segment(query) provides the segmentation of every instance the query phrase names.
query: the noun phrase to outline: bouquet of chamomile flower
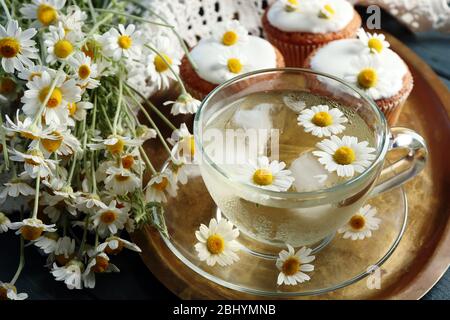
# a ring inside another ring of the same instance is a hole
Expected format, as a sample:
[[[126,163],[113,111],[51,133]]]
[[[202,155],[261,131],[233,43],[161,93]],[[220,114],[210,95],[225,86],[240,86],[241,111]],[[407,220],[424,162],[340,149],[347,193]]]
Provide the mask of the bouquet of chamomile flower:
[[[23,299],[28,296],[24,293],[18,294],[15,285],[24,264],[24,246],[31,243],[48,256],[46,265],[57,281],[64,281],[69,289],[94,288],[96,274],[120,271],[109,259],[124,249],[140,252],[138,246],[120,237],[123,232],[130,232],[147,222],[165,232],[162,204],[168,195],[175,196],[178,183],[186,183],[185,165],[192,153],[192,136],[184,124],[178,129],[146,98],[154,92],[167,89],[176,81],[182,92],[176,101],[170,101],[172,114],[196,113],[199,103],[187,93],[178,75],[179,57],[187,50],[181,38],[163,16],[135,2],[127,1],[82,0],[76,1],[52,0],[0,0],[0,105],[1,109],[0,148],[1,185],[0,190],[0,234],[15,229],[21,243],[20,262],[16,273],[10,282],[0,282],[0,299]],[[159,173],[143,148],[143,143],[149,139],[159,139],[169,156],[169,165]],[[169,146],[147,110],[164,121],[173,131]],[[148,126],[140,123],[139,111],[145,116]],[[15,215],[7,215],[7,211],[19,212]]]

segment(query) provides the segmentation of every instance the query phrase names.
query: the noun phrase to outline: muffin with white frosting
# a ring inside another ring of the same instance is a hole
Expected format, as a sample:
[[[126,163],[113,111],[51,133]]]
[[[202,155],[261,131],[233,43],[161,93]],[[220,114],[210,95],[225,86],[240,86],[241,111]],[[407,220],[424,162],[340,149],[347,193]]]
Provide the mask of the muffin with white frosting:
[[[407,65],[396,53],[389,48],[389,44],[385,39],[384,35],[366,33],[362,28],[358,32],[358,39],[344,39],[331,42],[311,53],[304,62],[304,67],[320,72],[331,74],[346,81],[365,92],[369,97],[373,99],[385,115],[390,125],[396,124],[403,104],[409,95],[413,87],[413,78]],[[326,81],[319,77],[318,81]]]
[[[319,47],[331,41],[341,39],[355,37],[357,31],[361,26],[361,19],[359,15],[348,1],[344,0],[279,0],[267,8],[262,18],[262,24],[266,38],[276,47],[280,50],[284,57],[287,66],[294,67],[300,67],[310,52]]]
[[[198,44],[191,50],[190,56],[197,68],[195,70],[185,55],[182,61],[180,68],[180,74],[189,93],[198,99],[202,99],[218,85],[240,74],[261,69],[280,67],[285,67],[283,57],[279,51],[267,41],[258,37],[249,35],[246,29],[237,20],[232,20],[219,26],[215,31],[212,37],[200,40]]]

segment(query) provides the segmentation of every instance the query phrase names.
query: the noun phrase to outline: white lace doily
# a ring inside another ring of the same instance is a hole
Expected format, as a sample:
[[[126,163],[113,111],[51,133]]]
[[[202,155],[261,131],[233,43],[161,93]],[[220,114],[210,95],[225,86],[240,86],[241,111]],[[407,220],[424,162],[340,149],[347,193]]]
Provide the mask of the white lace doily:
[[[178,31],[187,42],[191,46],[195,45],[200,38],[210,35],[214,25],[218,22],[235,18],[240,20],[243,25],[248,29],[251,34],[259,35],[261,32],[261,16],[266,6],[276,0],[173,0],[169,1],[165,0],[147,0],[146,2],[156,11],[163,14],[167,19],[171,23],[176,27]],[[396,17],[413,31],[423,31],[431,29],[438,29],[444,31],[450,31],[450,10],[446,0],[352,0],[353,3],[360,3],[364,5],[378,5],[386,10]]]

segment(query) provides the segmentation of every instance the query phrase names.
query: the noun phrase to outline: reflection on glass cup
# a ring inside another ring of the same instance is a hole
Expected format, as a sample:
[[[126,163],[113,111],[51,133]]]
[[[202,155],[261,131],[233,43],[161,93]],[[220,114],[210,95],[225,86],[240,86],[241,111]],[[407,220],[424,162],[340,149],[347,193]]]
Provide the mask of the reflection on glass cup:
[[[424,166],[427,156],[426,144],[421,136],[411,130],[404,128],[388,128],[385,117],[372,100],[359,90],[334,77],[302,69],[287,68],[263,70],[239,76],[216,88],[204,101],[195,119],[194,128],[197,155],[202,176],[209,192],[223,215],[237,226],[249,246],[263,252],[274,252],[288,243],[295,247],[306,245],[311,246],[332,235],[354,215],[368,198],[398,186],[419,173]],[[230,164],[219,162],[217,156],[210,153],[207,140],[212,136],[209,131],[211,121],[217,121],[227,106],[250,94],[274,92],[280,91],[305,92],[324,97],[344,106],[363,120],[371,135],[371,146],[375,148],[375,160],[360,174],[327,188],[304,192],[282,192],[266,190],[253,185],[236,180],[230,173]],[[385,157],[389,155],[399,154],[395,162],[384,167]]]

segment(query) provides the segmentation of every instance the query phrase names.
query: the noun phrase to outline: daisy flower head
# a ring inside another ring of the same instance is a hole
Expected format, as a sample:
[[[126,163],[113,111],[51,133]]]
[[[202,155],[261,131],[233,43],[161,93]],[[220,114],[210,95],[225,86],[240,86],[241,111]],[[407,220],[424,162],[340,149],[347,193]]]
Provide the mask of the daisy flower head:
[[[87,146],[93,150],[98,150],[105,149],[113,155],[122,154],[126,149],[126,147],[138,147],[142,145],[143,141],[125,136],[117,135],[110,135],[107,139],[98,138],[94,138],[91,140],[97,143],[89,144]]]
[[[284,250],[281,251],[278,258],[276,262],[276,266],[280,272],[277,280],[277,284],[280,285],[284,284],[289,285],[297,285],[297,283],[302,283],[310,280],[310,276],[304,272],[310,272],[314,270],[314,266],[309,263],[315,260],[315,256],[311,255],[312,250],[309,248],[303,247],[296,252],[292,246],[287,244],[288,251]]]
[[[135,244],[128,241],[124,239],[122,239],[116,236],[113,236],[109,237],[101,244],[96,248],[98,252],[104,252],[109,255],[116,255],[118,254],[125,248],[139,253],[142,252],[140,248]]]
[[[309,132],[313,135],[318,137],[329,136],[333,134],[338,134],[345,130],[345,126],[342,124],[347,122],[348,120],[344,115],[338,108],[334,108],[330,109],[328,105],[316,105],[318,106],[313,106],[309,109],[304,109],[300,114],[297,119],[299,124],[305,128],[305,132]]]
[[[270,162],[266,156],[261,156],[256,159],[256,161],[250,159],[247,164],[239,166],[237,170],[239,180],[246,183],[268,190],[283,192],[288,190],[291,186],[294,180],[295,180],[290,170],[285,170],[286,165],[284,162],[280,162],[276,160]]]
[[[78,195],[75,201],[76,207],[79,210],[86,213],[91,213],[96,211],[97,210],[102,209],[106,209],[107,205],[103,202],[97,194],[89,193],[83,193]]]
[[[329,139],[325,139],[316,144],[320,151],[313,151],[313,155],[317,156],[319,162],[330,172],[336,172],[339,177],[353,177],[357,173],[362,173],[366,168],[370,166],[372,162],[376,157],[374,153],[377,149],[369,147],[367,141],[358,142],[358,137],[346,136],[340,138],[333,135]]]
[[[336,12],[336,10],[333,5],[329,3],[326,3],[322,5],[319,10],[319,17],[323,19],[331,19],[335,16]]]
[[[20,110],[17,110],[16,115],[16,122],[14,122],[10,119],[8,115],[5,115],[6,122],[7,126],[4,125],[5,130],[11,134],[15,134],[15,133],[19,134],[21,138],[32,140],[36,140],[40,137],[48,137],[46,136],[52,132],[48,128],[44,129],[40,126],[33,123],[33,119],[29,117],[25,117],[23,121],[20,120],[21,116],[20,114]]]
[[[108,31],[106,36],[105,41],[104,51],[107,56],[117,61],[123,57],[132,59],[139,57],[142,48],[141,37],[141,32],[136,30],[136,26],[133,24],[129,24],[125,29],[125,25],[119,24],[118,29],[112,28]]]
[[[177,77],[173,73],[179,74],[179,66],[181,62],[173,51],[173,47],[170,42],[169,38],[164,36],[159,36],[152,42],[154,42],[153,46],[159,54],[153,52],[146,57],[147,74],[156,85],[157,90],[164,90],[169,88],[171,81],[177,81]]]
[[[96,79],[98,75],[97,70],[97,64],[93,63],[90,57],[81,52],[78,52],[74,54],[73,58],[70,63],[72,67],[75,72],[75,77],[78,85],[83,89],[93,89],[99,86],[100,82]]]
[[[144,125],[138,125],[136,129],[136,134],[137,138],[142,141],[146,141],[150,139],[156,138],[157,134],[156,130],[155,130]]]
[[[23,181],[19,179],[12,179],[12,180],[3,184],[4,187],[1,189],[0,194],[0,203],[2,203],[9,197],[15,198],[21,195],[26,196],[31,196],[35,194],[35,190],[28,185],[28,184]]]
[[[344,233],[343,238],[346,239],[350,238],[352,240],[362,240],[371,237],[374,230],[378,230],[379,226],[382,220],[376,217],[377,209],[368,204],[360,208],[358,212],[354,214],[346,224],[337,231],[340,233]]]
[[[19,26],[18,22],[14,20],[10,20],[6,26],[6,28],[0,25],[0,55],[2,68],[8,73],[12,73],[16,70],[21,71],[27,67],[32,67],[34,64],[31,59],[37,59],[38,55],[37,54],[38,50],[35,46],[35,41],[31,39],[37,33],[36,29],[32,28],[23,31]]]
[[[397,77],[395,73],[390,72],[388,73],[381,65],[378,55],[361,55],[363,56],[356,57],[346,75],[344,75],[344,79],[354,85],[361,89],[373,99],[376,100],[382,98],[383,94],[392,93],[400,87],[398,82],[402,82],[401,77]]]
[[[46,232],[34,241],[34,245],[44,251],[44,253],[49,254],[54,252],[57,246],[57,242],[59,238],[59,237],[58,233],[54,232]]]
[[[75,240],[69,237],[65,236],[57,239],[54,252],[55,259],[60,265],[64,265],[68,263],[74,257],[75,247]]]
[[[109,235],[115,235],[118,231],[123,229],[126,222],[128,218],[128,215],[126,211],[122,209],[117,207],[117,201],[114,200],[110,202],[108,207],[100,210],[92,217],[93,221],[94,227],[96,227],[101,237],[105,237]]]
[[[131,151],[133,152],[126,153],[122,155],[120,159],[122,167],[123,168],[127,170],[131,170],[135,172],[142,172],[145,168],[145,164],[140,160],[140,156],[139,149],[135,149]]]
[[[71,130],[64,126],[49,126],[51,132],[44,135],[37,135],[38,139],[33,140],[29,146],[31,149],[36,148],[43,151],[44,155],[48,157],[53,153],[62,156],[68,156],[82,151],[80,142],[75,136],[71,134]]]
[[[105,253],[101,252],[96,255],[90,259],[83,274],[83,283],[86,288],[95,288],[95,273],[101,273],[120,272],[119,268],[110,262],[109,257]]]
[[[145,198],[146,202],[167,202],[166,192],[172,197],[176,197],[177,191],[176,180],[174,174],[169,170],[165,171],[157,174],[152,177],[145,188]]]
[[[129,170],[122,167],[118,167],[112,166],[107,169],[106,172],[107,177],[105,179],[105,184],[106,188],[112,192],[117,195],[125,195],[130,192],[132,192],[142,184],[138,176]]]
[[[200,101],[194,98],[188,93],[183,93],[178,97],[176,101],[168,101],[164,102],[164,105],[168,105],[172,104],[171,113],[171,114],[175,115],[182,114],[192,114],[196,113],[201,103]]]
[[[24,300],[28,298],[28,295],[25,293],[17,293],[17,288],[13,285],[9,283],[4,283],[0,281],[0,301],[11,300]]]
[[[36,77],[31,81],[27,83],[28,90],[26,90],[21,100],[24,104],[22,108],[23,112],[28,116],[34,118],[39,111],[41,107],[45,102],[43,114],[45,121],[47,125],[54,124],[66,124],[69,114],[68,104],[80,101],[81,97],[81,90],[76,84],[75,80],[73,79],[66,80],[66,75],[62,74],[56,75],[54,79],[48,72],[44,71],[41,77]],[[55,88],[51,91],[53,81],[55,81]]]
[[[87,110],[89,110],[93,108],[93,104],[91,102],[87,101],[78,101],[80,102],[75,102],[69,103],[67,107],[69,111],[69,117],[67,123],[67,125],[72,127],[75,126],[76,121],[82,121],[86,118],[87,112]]]
[[[86,12],[82,11],[79,7],[75,5],[70,5],[72,6],[67,7],[65,16],[64,14],[60,14],[59,20],[62,24],[63,27],[66,34],[73,32],[80,34],[82,34],[82,28],[87,17]]]
[[[360,40],[362,44],[366,47],[366,51],[369,53],[382,53],[384,49],[389,47],[391,45],[385,40],[385,36],[382,34],[373,33],[371,34],[365,31],[364,29],[360,28],[357,32],[358,39]]]
[[[45,34],[44,37],[45,38],[44,45],[46,46],[48,55],[47,54],[46,63],[53,64],[58,61],[64,61],[66,60],[71,61],[71,57],[76,51],[77,43],[81,38],[80,34],[73,32],[66,34],[63,26],[60,22],[57,26],[50,26],[50,32]]]
[[[198,241],[195,245],[195,248],[201,261],[206,261],[207,265],[213,266],[217,263],[221,266],[228,266],[240,259],[236,253],[240,248],[239,244],[236,240],[239,236],[239,231],[237,228],[233,228],[233,224],[227,220],[223,218],[218,221],[214,218],[210,220],[209,226],[202,224],[199,229],[199,230],[194,233]]]
[[[48,26],[58,21],[60,10],[64,7],[66,0],[32,0],[32,4],[26,4],[20,8],[20,11],[26,19],[35,20],[33,23],[34,26]]]
[[[18,73],[18,77],[23,80],[30,81],[31,81],[36,77],[41,77],[43,72],[45,71],[51,75],[52,78],[56,75],[56,71],[45,66],[41,65],[35,65],[24,69]]]
[[[25,171],[23,174],[28,174],[31,178],[35,178],[38,176],[45,178],[52,175],[56,167],[56,160],[46,159],[43,154],[40,150],[34,149],[29,150],[25,153],[12,149],[14,150],[10,150],[11,154],[10,160],[24,163],[24,167]]]
[[[65,265],[60,267],[54,262],[51,272],[54,277],[56,281],[63,281],[66,285],[68,289],[82,289],[82,274],[84,271],[84,264],[80,261],[76,259],[73,259]]]
[[[9,218],[2,212],[0,212],[0,233],[7,232],[9,228],[11,222]]]
[[[250,63],[245,55],[240,52],[237,48],[231,47],[233,48],[227,48],[221,56],[220,56],[218,61],[220,68],[218,71],[221,73],[222,81],[226,81],[240,74],[250,71],[251,67]]]
[[[214,36],[218,42],[226,46],[232,46],[236,44],[246,42],[248,39],[248,32],[242,24],[237,20],[231,20],[219,25],[213,32]]]
[[[24,239],[30,241],[38,239],[42,234],[44,232],[55,232],[56,230],[54,224],[50,225],[45,225],[41,220],[34,218],[30,218],[24,220],[20,222],[15,222],[10,224],[10,229],[14,230],[18,230],[15,234],[21,234]]]
[[[195,151],[195,140],[193,135],[189,131],[186,124],[182,123],[179,129],[174,130],[172,133],[171,138],[167,139],[170,144],[176,148],[176,154],[188,160],[194,161]]]

